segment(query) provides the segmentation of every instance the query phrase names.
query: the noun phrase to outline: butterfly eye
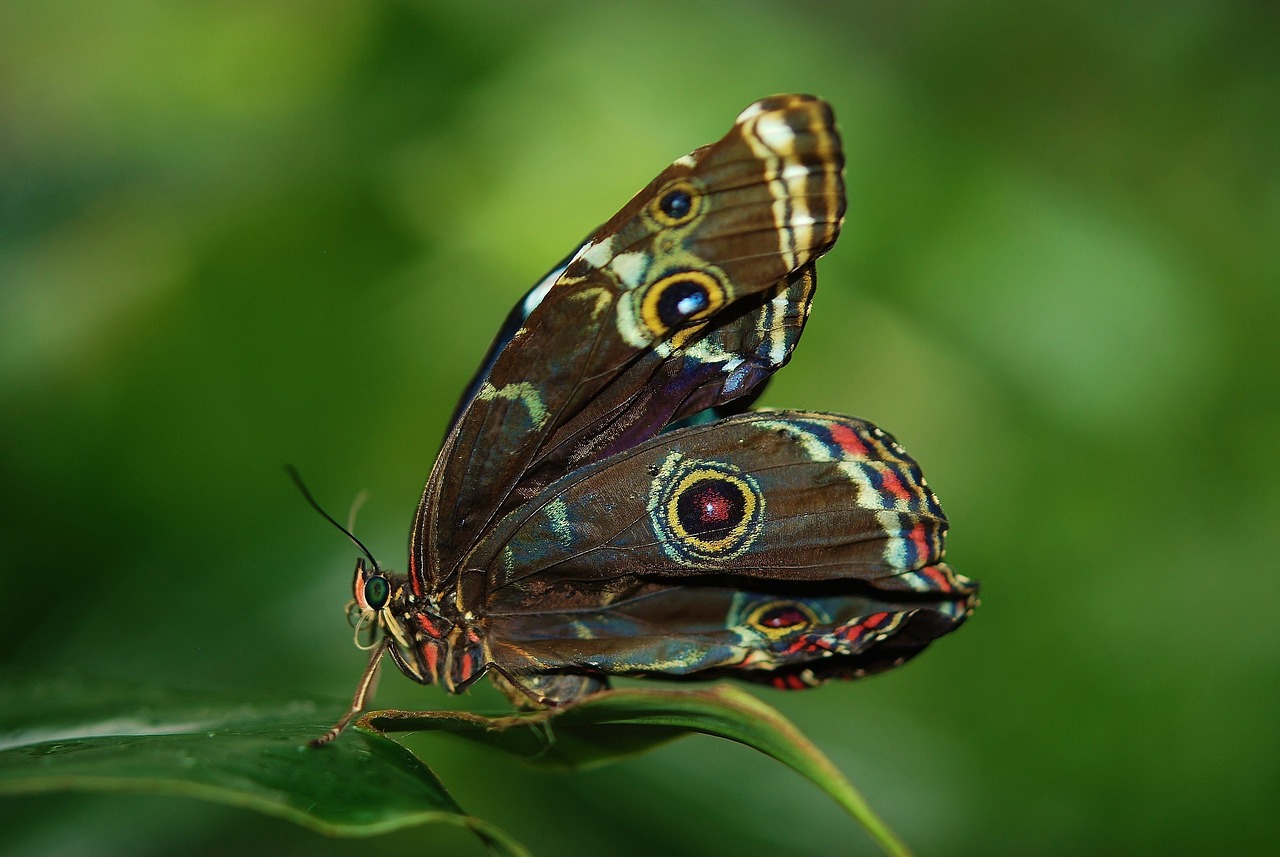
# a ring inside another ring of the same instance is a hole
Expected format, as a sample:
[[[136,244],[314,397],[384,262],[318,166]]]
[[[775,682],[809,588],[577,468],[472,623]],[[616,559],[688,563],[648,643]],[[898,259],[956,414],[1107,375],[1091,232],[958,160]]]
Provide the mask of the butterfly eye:
[[[377,611],[382,609],[388,601],[390,593],[390,588],[388,579],[376,573],[365,581],[363,592],[364,600],[370,609]]]
[[[651,212],[655,220],[662,226],[680,226],[692,221],[698,212],[701,196],[693,186],[687,182],[682,181],[673,186],[651,203]]]
[[[641,314],[645,324],[655,336],[661,336],[674,328],[707,316],[724,304],[724,291],[719,282],[706,271],[683,271],[666,276],[651,286],[643,298]]]

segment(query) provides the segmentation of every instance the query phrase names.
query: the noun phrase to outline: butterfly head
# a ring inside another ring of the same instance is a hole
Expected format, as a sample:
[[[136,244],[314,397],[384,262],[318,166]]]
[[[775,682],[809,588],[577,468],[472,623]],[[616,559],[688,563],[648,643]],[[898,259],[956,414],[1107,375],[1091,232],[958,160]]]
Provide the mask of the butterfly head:
[[[407,647],[408,643],[402,626],[397,617],[397,605],[403,602],[406,580],[404,575],[389,574],[375,564],[367,566],[363,557],[357,560],[353,580],[353,599],[348,605],[348,618],[354,629],[357,646],[365,650],[374,648],[383,635],[390,636],[397,647]]]
[[[356,646],[365,650],[384,648],[405,675],[423,684],[441,684],[451,690],[478,675],[478,655],[464,658],[455,666],[464,673],[460,676],[441,674],[448,651],[458,648],[464,652],[480,641],[446,616],[432,598],[415,598],[410,589],[407,575],[387,572],[376,564],[366,565],[364,558],[358,558],[353,578],[353,599],[348,605],[348,619],[355,630]]]

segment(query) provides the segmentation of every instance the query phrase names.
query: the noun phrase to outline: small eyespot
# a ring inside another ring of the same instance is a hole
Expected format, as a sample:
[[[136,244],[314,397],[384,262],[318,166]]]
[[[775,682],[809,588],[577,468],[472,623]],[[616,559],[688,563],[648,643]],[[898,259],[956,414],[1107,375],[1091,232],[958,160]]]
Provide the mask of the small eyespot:
[[[749,624],[769,637],[775,639],[782,638],[813,627],[818,623],[818,617],[808,605],[798,601],[773,601],[761,605],[752,611],[746,620]]]
[[[379,574],[375,574],[367,579],[364,586],[364,599],[369,608],[376,611],[382,609],[386,604],[390,595],[390,588],[388,580]]]
[[[663,197],[659,204],[664,214],[674,220],[680,220],[687,216],[692,208],[692,199],[688,193],[681,188],[670,192]]]
[[[701,479],[686,486],[675,498],[675,518],[684,532],[703,539],[712,536],[724,537],[742,522],[754,500],[740,482],[722,478],[711,477]]]
[[[768,609],[759,616],[758,623],[772,629],[786,629],[807,624],[810,620],[796,605],[778,605]]]
[[[693,221],[701,208],[700,203],[702,196],[694,186],[687,181],[681,180],[668,188],[665,192],[650,203],[650,213],[660,226],[668,227],[683,226]]]

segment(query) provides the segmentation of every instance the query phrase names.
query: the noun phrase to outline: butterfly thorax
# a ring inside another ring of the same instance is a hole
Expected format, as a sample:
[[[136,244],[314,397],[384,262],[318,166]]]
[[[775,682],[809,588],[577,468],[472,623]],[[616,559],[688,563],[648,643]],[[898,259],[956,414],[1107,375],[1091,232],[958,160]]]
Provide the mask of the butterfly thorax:
[[[404,638],[397,638],[392,651],[396,663],[405,674],[424,684],[437,684],[450,692],[459,692],[481,676],[488,660],[487,649],[479,621],[470,613],[462,614],[431,599],[418,599],[409,594],[391,609]]]
[[[489,658],[479,618],[455,603],[435,597],[415,595],[406,575],[375,568],[370,572],[361,560],[356,565],[352,611],[357,629],[369,627],[389,638],[389,649],[396,664],[406,675],[423,684],[438,684],[450,692],[458,692],[480,677]]]

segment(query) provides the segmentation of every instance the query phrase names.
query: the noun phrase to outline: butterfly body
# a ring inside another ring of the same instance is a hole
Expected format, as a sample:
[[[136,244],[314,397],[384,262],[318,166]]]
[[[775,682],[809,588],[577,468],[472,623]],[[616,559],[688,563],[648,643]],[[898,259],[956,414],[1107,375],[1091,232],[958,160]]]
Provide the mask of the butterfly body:
[[[976,604],[976,586],[942,562],[946,518],[917,466],[892,437],[862,419],[815,412],[746,410],[773,372],[787,362],[805,324],[815,285],[814,261],[836,241],[844,214],[843,154],[829,107],[813,97],[787,94],[748,106],[725,138],[674,162],[518,303],[461,402],[415,516],[407,574],[357,565],[354,615],[378,630],[397,665],[414,680],[459,692],[487,673],[515,702],[554,706],[604,688],[610,675],[694,678],[733,676],[793,689],[895,667],[962,622]]]

